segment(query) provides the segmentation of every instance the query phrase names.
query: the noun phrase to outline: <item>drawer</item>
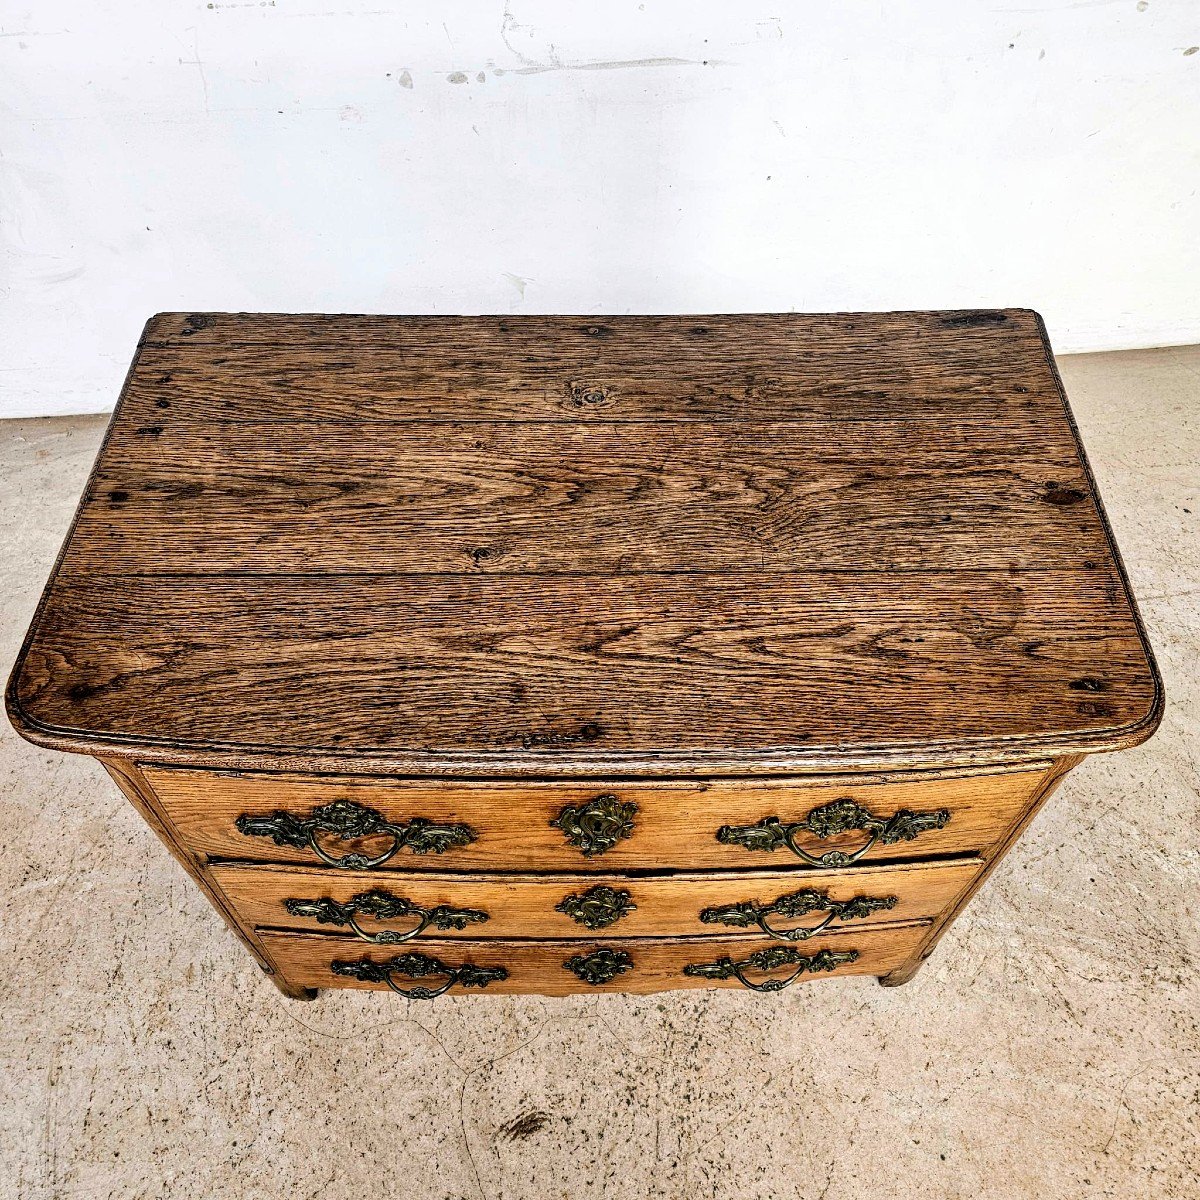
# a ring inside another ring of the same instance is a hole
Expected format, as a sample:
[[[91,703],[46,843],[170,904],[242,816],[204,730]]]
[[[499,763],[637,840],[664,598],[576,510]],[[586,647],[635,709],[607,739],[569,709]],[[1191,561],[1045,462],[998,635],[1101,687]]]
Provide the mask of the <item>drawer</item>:
[[[822,935],[802,944],[784,944],[759,937],[640,939],[616,941],[431,941],[408,947],[366,946],[352,939],[302,933],[263,932],[260,938],[285,979],[295,988],[351,987],[430,992],[563,995],[609,991],[643,993],[682,988],[725,986],[776,992],[791,983],[845,975],[885,975],[912,957],[929,928],[928,921]],[[424,992],[409,998],[434,998]]]
[[[847,866],[854,862],[937,857],[982,851],[997,841],[1024,810],[1045,776],[1045,769],[961,775],[862,776],[795,780],[740,780],[571,783],[396,781],[373,778],[215,772],[148,767],[144,773],[188,849],[207,858],[320,864],[347,869],[597,871],[738,868],[772,865]]]
[[[871,866],[839,871],[755,871],[646,877],[613,875],[499,876],[338,872],[326,869],[228,864],[213,866],[211,875],[245,925],[338,933],[369,942],[383,938],[387,944],[450,938],[613,938],[712,935],[766,934],[782,941],[802,942],[826,929],[859,928],[937,916],[963,892],[984,864],[977,858],[944,863]]]

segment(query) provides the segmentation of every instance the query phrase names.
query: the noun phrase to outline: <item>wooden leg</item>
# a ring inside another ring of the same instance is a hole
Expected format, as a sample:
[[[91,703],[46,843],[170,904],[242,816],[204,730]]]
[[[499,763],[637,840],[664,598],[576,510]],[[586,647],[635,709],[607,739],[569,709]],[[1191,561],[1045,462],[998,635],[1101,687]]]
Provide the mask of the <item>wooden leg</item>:
[[[286,982],[283,978],[276,974],[268,976],[282,994],[289,999],[301,1001],[311,1001],[316,999],[318,995],[318,990],[305,987],[294,987]]]
[[[911,980],[924,964],[925,958],[917,957],[902,965],[886,975],[877,977],[878,984],[885,987],[896,987],[904,985]]]

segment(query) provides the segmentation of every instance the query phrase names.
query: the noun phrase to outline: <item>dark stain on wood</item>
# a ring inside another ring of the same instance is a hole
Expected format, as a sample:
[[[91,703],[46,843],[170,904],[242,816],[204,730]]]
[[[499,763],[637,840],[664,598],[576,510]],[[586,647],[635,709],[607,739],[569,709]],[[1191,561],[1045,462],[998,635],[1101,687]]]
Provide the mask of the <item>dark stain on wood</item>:
[[[975,328],[1004,325],[1008,319],[1007,314],[1001,311],[981,311],[979,312],[970,312],[948,315],[942,320],[945,326],[951,328]]]
[[[518,739],[520,746],[525,749],[552,749],[558,747],[594,743],[604,737],[604,727],[596,722],[587,722],[576,729],[537,731],[526,734]]]
[[[1049,482],[1045,484],[1044,500],[1048,503],[1061,507],[1077,504],[1085,499],[1088,493],[1078,488],[1065,486],[1056,482]]]
[[[610,404],[613,399],[613,389],[601,385],[578,382],[572,382],[567,385],[567,393],[571,407],[578,409]]]

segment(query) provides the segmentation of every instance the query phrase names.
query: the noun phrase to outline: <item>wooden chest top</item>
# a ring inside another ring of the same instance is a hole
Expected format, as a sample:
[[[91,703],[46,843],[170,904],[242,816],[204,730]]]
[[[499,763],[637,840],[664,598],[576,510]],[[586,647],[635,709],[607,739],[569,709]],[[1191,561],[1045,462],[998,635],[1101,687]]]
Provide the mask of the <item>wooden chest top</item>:
[[[1036,313],[1010,311],[691,317],[390,317],[162,314],[149,321],[81,507],[9,685],[9,714],[27,738],[57,748],[217,767],[496,776],[717,775],[1004,761],[1127,746],[1150,736],[1161,712],[1161,690]]]

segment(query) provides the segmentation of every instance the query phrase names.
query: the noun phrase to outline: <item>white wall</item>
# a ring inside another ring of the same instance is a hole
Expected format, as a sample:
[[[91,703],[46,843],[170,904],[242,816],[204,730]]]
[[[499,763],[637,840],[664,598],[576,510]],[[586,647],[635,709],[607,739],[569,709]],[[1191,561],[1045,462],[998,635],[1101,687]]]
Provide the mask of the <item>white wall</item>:
[[[746,0],[400,3],[389,0],[0,0],[0,415],[94,411],[111,407],[144,317],[160,309],[440,312],[658,312],[1026,305],[1042,310],[1060,351],[1200,341],[1200,53],[1200,6],[1193,0],[930,0],[816,3]]]

